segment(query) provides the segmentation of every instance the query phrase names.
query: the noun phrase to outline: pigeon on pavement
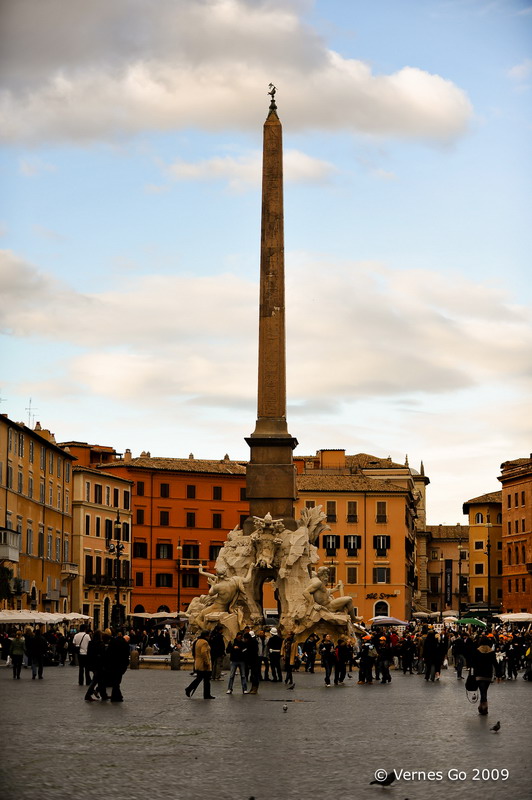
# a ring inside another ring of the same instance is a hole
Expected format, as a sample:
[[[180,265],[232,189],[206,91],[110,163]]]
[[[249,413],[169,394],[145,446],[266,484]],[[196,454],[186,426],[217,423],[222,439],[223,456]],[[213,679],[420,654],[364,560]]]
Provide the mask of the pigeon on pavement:
[[[497,721],[497,722],[490,730],[497,733],[500,729],[501,728],[501,724],[500,721]]]
[[[383,786],[389,786],[396,778],[395,772],[392,769],[386,776],[383,780],[372,780],[369,785],[376,784]]]

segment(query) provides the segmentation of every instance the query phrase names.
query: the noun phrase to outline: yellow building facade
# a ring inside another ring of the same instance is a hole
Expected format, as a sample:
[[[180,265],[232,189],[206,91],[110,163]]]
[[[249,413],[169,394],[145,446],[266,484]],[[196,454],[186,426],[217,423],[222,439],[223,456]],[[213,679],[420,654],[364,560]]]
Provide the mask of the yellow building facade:
[[[501,611],[502,599],[502,576],[503,572],[502,551],[502,491],[496,491],[471,499],[463,504],[463,512],[468,516],[469,528],[469,592],[471,613],[491,610],[493,614]]]
[[[73,610],[92,617],[94,629],[110,627],[111,622],[111,611],[118,598],[126,616],[130,616],[132,587],[131,564],[131,481],[95,468],[76,465],[73,469],[73,551],[75,559],[79,565],[79,579],[75,581],[73,592]],[[116,557],[116,542],[122,545],[120,557]]]
[[[331,586],[341,582],[340,592],[352,597],[356,613],[367,621],[374,616],[389,615],[404,620],[410,620],[416,588],[416,527],[425,522],[425,490],[429,481],[422,473],[411,470],[407,463],[403,465],[365,454],[350,456],[343,450],[321,450],[313,457],[295,457],[298,497],[296,504],[296,518],[303,507],[321,505],[327,516],[328,529],[318,538],[319,564],[329,566]]]
[[[34,431],[22,423],[15,423],[2,414],[0,420],[0,559],[13,576],[11,596],[1,601],[8,607],[41,611],[67,613],[72,610],[72,585],[78,573],[78,564],[72,558],[72,465],[73,457],[59,448],[52,433],[37,424]]]

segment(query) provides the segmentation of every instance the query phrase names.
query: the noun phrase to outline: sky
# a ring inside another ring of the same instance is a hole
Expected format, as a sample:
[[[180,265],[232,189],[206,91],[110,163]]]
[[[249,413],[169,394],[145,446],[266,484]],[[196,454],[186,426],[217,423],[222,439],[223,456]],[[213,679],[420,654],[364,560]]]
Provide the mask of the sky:
[[[262,126],[268,112],[268,83],[275,83],[284,142],[288,429],[299,441],[296,455],[336,447],[423,466],[430,480],[427,502],[429,524],[464,522],[462,503],[497,488],[501,462],[532,452],[530,397],[532,345],[531,282],[532,3],[528,0],[196,0],[3,0],[0,12],[0,328],[1,332],[0,411],[14,420],[51,429],[59,441],[83,441],[154,456],[246,459],[256,416]]]

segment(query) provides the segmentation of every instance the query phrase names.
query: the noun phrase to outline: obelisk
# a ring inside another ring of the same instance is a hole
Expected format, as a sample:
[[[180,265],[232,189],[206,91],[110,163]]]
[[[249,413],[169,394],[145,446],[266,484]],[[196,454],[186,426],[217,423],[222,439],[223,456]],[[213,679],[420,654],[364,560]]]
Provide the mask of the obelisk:
[[[246,440],[250,448],[250,462],[247,469],[246,492],[250,507],[250,516],[264,517],[269,511],[274,518],[284,518],[286,527],[294,528],[294,502],[296,495],[295,468],[293,462],[293,451],[298,441],[288,433],[286,417],[285,294],[284,261],[283,167],[282,130],[275,101],[275,87],[270,83],[271,102],[263,131],[263,154],[259,333],[258,379],[258,410],[255,430]]]

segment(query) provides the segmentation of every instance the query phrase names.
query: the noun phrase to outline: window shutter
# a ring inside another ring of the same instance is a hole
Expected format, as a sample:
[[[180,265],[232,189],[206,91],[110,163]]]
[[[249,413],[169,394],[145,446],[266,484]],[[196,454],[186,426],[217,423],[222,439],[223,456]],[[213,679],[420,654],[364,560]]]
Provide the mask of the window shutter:
[[[391,570],[388,566],[386,569],[386,583],[390,583]]]
[[[360,535],[356,535],[355,538],[355,549],[361,549],[362,545],[362,538]]]
[[[373,538],[373,548],[376,549],[378,548],[378,536],[374,535]]]
[[[341,547],[341,539],[340,535],[336,535],[334,538],[335,542],[335,548],[338,549]]]
[[[373,568],[373,583],[376,584],[377,582],[377,568]]]
[[[385,545],[387,549],[389,549],[391,545],[391,537],[388,535],[386,535],[385,538]]]

